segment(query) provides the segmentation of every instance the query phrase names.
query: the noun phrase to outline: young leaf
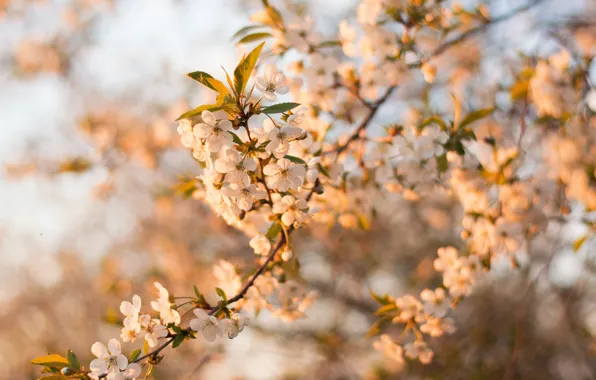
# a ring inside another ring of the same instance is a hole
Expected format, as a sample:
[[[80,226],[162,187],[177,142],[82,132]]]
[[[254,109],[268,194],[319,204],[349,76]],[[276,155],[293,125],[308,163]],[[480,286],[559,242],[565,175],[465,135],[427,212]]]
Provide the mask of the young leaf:
[[[279,223],[275,223],[273,224],[272,224],[266,233],[265,237],[266,236],[269,240],[271,240],[275,239],[277,235],[281,232],[282,228],[280,224]]]
[[[43,356],[33,359],[31,362],[32,364],[37,365],[53,367],[60,368],[68,367],[69,363],[67,359],[57,354],[53,354],[49,355]]]
[[[240,29],[232,36],[232,40],[234,40],[239,37],[244,35],[249,32],[253,30],[263,28],[263,26],[261,25],[249,25],[251,26],[247,26]]]
[[[239,136],[232,132],[228,132],[232,135],[233,139],[233,142],[237,144],[243,144],[242,140],[239,137]]]
[[[286,112],[299,106],[301,104],[297,103],[288,102],[286,103],[282,103],[276,104],[265,108],[260,112],[267,114],[273,114]]]
[[[80,362],[75,354],[69,349],[67,352],[67,360],[69,364],[69,367],[77,371],[81,370],[81,366]]]
[[[460,129],[474,122],[491,114],[495,109],[494,107],[492,108],[487,108],[474,111],[465,116],[465,117],[461,122],[459,126]]]
[[[234,71],[234,86],[236,94],[241,95],[243,94],[251,74],[255,66],[263,46],[264,46],[264,41],[254,49],[245,57],[241,61]]]
[[[179,116],[176,120],[179,120],[196,116],[200,115],[204,110],[215,111],[222,109],[222,107],[216,104],[206,104],[208,105],[204,105],[200,106],[193,110],[188,111]]]
[[[199,299],[203,296],[202,295],[196,285],[193,285],[193,288],[194,292],[198,299]]]
[[[220,82],[209,74],[204,72],[198,71],[194,72],[192,72],[187,74],[189,77],[197,81],[207,87],[215,91],[219,92],[216,88],[211,82],[210,84],[210,79],[223,85],[224,84]]]
[[[129,356],[129,362],[134,362],[140,355],[141,354],[141,350],[139,349],[135,349]]]
[[[292,162],[299,164],[307,165],[306,164],[306,162],[300,158],[293,156],[289,155],[285,155],[284,157]]]
[[[216,293],[221,297],[224,302],[227,302],[227,296],[225,292],[225,291],[218,287],[216,287]]]
[[[272,37],[272,34],[265,32],[258,32],[260,33],[256,33],[250,34],[245,36],[237,42],[238,45],[253,42]]]
[[[179,334],[178,336],[177,334],[172,343],[172,348],[175,348],[179,346],[185,340],[185,336],[183,334]]]

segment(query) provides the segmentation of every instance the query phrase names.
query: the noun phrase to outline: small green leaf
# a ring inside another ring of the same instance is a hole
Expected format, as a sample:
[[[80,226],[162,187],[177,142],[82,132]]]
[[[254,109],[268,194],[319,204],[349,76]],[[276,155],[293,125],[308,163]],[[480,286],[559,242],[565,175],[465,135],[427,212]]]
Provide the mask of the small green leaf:
[[[298,103],[288,102],[286,103],[281,103],[269,106],[262,109],[261,112],[267,114],[273,114],[286,112],[299,106],[300,104]]]
[[[585,235],[574,241],[573,248],[576,253],[582,246],[588,238],[589,236],[587,235]]]
[[[188,118],[200,115],[203,111],[208,110],[212,112],[215,111],[222,109],[222,107],[216,104],[206,104],[208,105],[204,105],[200,106],[193,110],[188,111],[179,116],[176,120],[179,120]]]
[[[135,349],[129,356],[129,362],[134,362],[140,355],[141,354],[141,350],[139,349]]]
[[[261,25],[248,25],[250,26],[246,26],[240,29],[233,35],[232,40],[233,40],[240,37],[253,30],[263,28],[263,26]]]
[[[197,286],[195,285],[193,285],[193,290],[198,299],[201,299],[202,295],[199,290]]]
[[[183,334],[179,334],[178,336],[177,334],[172,343],[172,348],[176,348],[176,347],[180,346],[185,339],[185,337]]]
[[[319,163],[317,163],[317,170],[324,175],[329,178],[330,178],[330,175],[326,169]]]
[[[233,139],[233,142],[237,144],[243,144],[243,142],[239,137],[239,136],[232,132],[228,132],[232,135]]]
[[[216,293],[221,297],[224,302],[227,302],[227,296],[225,292],[225,291],[218,287],[216,287]]]
[[[446,154],[443,154],[443,155],[435,157],[437,167],[441,173],[447,171],[448,167],[448,162]]]
[[[241,95],[243,94],[251,74],[256,64],[257,60],[264,45],[264,42],[260,44],[248,54],[248,56],[244,57],[234,71],[234,85],[236,94]]]
[[[280,224],[276,222],[271,225],[265,235],[269,240],[274,240],[277,236],[282,230],[282,228]]]
[[[465,116],[458,128],[463,128],[472,123],[491,114],[496,109],[493,107],[491,108],[487,108],[474,111]]]
[[[73,352],[69,349],[67,352],[67,360],[69,364],[69,367],[73,368],[74,370],[78,371],[81,369],[81,365],[79,360],[74,352]]]
[[[446,124],[445,123],[442,119],[437,116],[432,116],[425,118],[422,122],[418,127],[421,130],[425,128],[427,126],[433,124],[437,124],[442,130],[446,130],[447,128]]]
[[[154,369],[154,366],[151,364],[149,364],[147,371],[144,378],[148,378],[152,373]]]
[[[381,322],[377,321],[373,323],[370,328],[366,335],[367,338],[371,338],[381,333],[380,324],[380,323]]]
[[[396,304],[393,303],[384,305],[383,306],[376,310],[375,315],[380,315],[384,314],[397,310],[397,308]]]
[[[51,367],[62,368],[69,366],[68,360],[60,355],[55,354],[48,355],[39,357],[32,360],[31,363],[35,365],[47,366]]]
[[[283,157],[295,163],[300,164],[306,165],[306,162],[300,158],[294,156],[288,155],[286,155]]]
[[[192,72],[187,74],[189,77],[197,81],[207,87],[215,91],[219,92],[216,88],[210,81],[210,79],[214,81],[214,83],[217,82],[221,83],[222,86],[224,84],[220,82],[209,74],[201,71],[195,71],[197,72]]]
[[[265,39],[272,37],[272,34],[267,32],[260,32],[258,33],[250,34],[245,36],[236,43],[239,44],[243,44],[257,41]]]

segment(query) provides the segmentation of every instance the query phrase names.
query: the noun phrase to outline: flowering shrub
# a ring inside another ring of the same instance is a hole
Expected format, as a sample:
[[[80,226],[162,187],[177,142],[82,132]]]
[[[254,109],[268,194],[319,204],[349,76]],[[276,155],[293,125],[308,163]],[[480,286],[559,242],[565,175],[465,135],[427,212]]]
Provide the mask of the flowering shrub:
[[[376,212],[372,203],[362,199],[396,193],[408,201],[420,202],[437,191],[457,199],[461,207],[461,224],[453,227],[462,237],[461,247],[441,246],[432,266],[442,279],[436,287],[396,297],[371,293],[379,306],[369,335],[377,337],[372,345],[400,368],[408,360],[429,364],[435,355],[429,346],[429,340],[457,330],[450,313],[496,267],[503,262],[517,270],[527,270],[529,245],[549,234],[549,223],[569,220],[570,204],[582,208],[580,221],[586,233],[571,244],[576,252],[594,233],[593,211],[596,207],[596,139],[595,94],[588,73],[595,51],[575,52],[564,47],[548,58],[528,57],[516,69],[514,81],[500,84],[509,101],[502,105],[493,98],[486,107],[464,110],[461,97],[452,95],[453,112],[418,114],[403,123],[396,117],[378,126],[376,116],[391,107],[399,90],[422,80],[430,86],[441,80],[441,67],[432,61],[450,47],[494,24],[511,18],[540,2],[536,1],[493,19],[482,5],[473,10],[445,6],[440,0],[365,0],[358,6],[356,22],[341,21],[338,35],[328,39],[316,32],[312,20],[297,7],[284,14],[266,0],[261,11],[252,16],[254,24],[237,32],[240,45],[271,39],[269,52],[262,42],[243,57],[231,75],[225,71],[225,83],[202,70],[187,75],[217,94],[214,103],[202,105],[179,116],[178,130],[182,145],[188,149],[201,168],[201,175],[185,184],[188,194],[207,205],[230,225],[244,233],[255,254],[256,267],[243,279],[232,264],[222,260],[213,268],[218,282],[218,304],[209,304],[200,289],[194,286],[192,296],[175,296],[159,283],[155,283],[157,297],[145,311],[139,295],[119,305],[123,320],[120,339],[94,343],[90,350],[97,358],[84,366],[70,349],[64,357],[54,354],[32,360],[53,378],[130,379],[145,378],[162,359],[161,352],[168,346],[175,348],[189,340],[213,341],[220,338],[234,339],[260,310],[267,309],[282,320],[291,321],[305,317],[317,294],[291,275],[290,264],[300,261],[293,249],[294,231],[309,225],[338,223],[346,229],[368,228]],[[475,129],[477,121],[488,118],[506,120],[511,126],[497,133]],[[124,356],[120,343],[139,339],[145,346]],[[425,47],[426,37],[441,35],[435,49]],[[279,100],[289,93],[293,102]]]

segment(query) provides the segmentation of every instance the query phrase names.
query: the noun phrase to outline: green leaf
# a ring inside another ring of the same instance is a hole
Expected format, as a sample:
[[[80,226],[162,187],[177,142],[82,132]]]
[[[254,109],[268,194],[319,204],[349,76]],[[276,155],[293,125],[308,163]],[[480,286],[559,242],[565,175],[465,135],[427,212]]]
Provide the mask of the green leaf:
[[[437,124],[442,130],[446,130],[447,128],[446,124],[445,123],[442,119],[437,116],[432,116],[425,118],[422,122],[418,127],[421,130],[425,128],[427,126],[433,124]]]
[[[68,367],[69,363],[67,359],[57,354],[53,354],[49,355],[43,356],[33,359],[31,362],[32,364],[37,365],[53,367],[60,368]]]
[[[177,334],[172,343],[172,348],[176,348],[176,347],[180,346],[185,339],[185,337],[183,334],[179,334],[178,336]]]
[[[236,43],[238,44],[242,44],[249,43],[272,37],[272,34],[267,32],[261,32],[257,33],[251,34],[245,36]]]
[[[141,350],[139,349],[135,349],[129,356],[129,362],[134,362],[140,355],[141,354]]]
[[[276,222],[277,223],[272,224],[269,228],[265,235],[269,240],[274,240],[277,236],[282,230],[282,228],[280,224]]]
[[[220,82],[209,74],[201,71],[195,71],[197,72],[192,72],[187,74],[189,77],[197,81],[207,87],[215,91],[219,92],[216,87],[219,86],[216,84],[215,86],[212,84],[218,82],[222,85],[224,84]],[[213,79],[213,83],[211,82],[209,81]]]
[[[437,167],[441,173],[447,171],[448,167],[448,162],[446,154],[443,154],[443,155],[435,157]]]
[[[270,106],[265,108],[261,110],[262,113],[269,114],[273,114],[286,112],[299,106],[300,104],[298,103],[289,102],[285,103],[281,103]]]
[[[587,235],[585,235],[574,241],[573,248],[576,253],[582,246],[588,238],[589,236]]]
[[[193,285],[193,290],[198,299],[199,299],[203,296],[202,295],[199,290],[197,286],[195,285]]]
[[[373,323],[370,328],[366,335],[367,338],[370,338],[375,336],[381,333],[380,325],[380,321],[377,321]]]
[[[248,54],[248,56],[244,57],[234,71],[234,86],[236,94],[241,95],[243,94],[251,74],[256,64],[257,60],[264,45],[264,42],[260,44]]]
[[[67,360],[69,364],[69,367],[77,371],[79,371],[81,369],[81,365],[79,360],[74,352],[73,352],[69,349],[67,352]]]
[[[154,366],[151,364],[149,364],[147,371],[144,378],[148,378],[152,373],[154,369]]]
[[[306,164],[306,162],[300,158],[293,156],[289,155],[285,155],[284,157],[292,162],[299,164],[307,165]]]
[[[263,28],[263,26],[261,25],[250,25],[241,28],[232,36],[232,40],[233,40],[240,37],[253,30]]]
[[[216,293],[221,297],[224,302],[227,302],[227,296],[225,292],[225,291],[218,287],[216,287]]]
[[[477,110],[472,112],[465,116],[458,128],[463,128],[468,125],[491,114],[496,109],[493,107],[489,108],[486,108]]]
[[[329,178],[330,178],[330,175],[326,169],[319,163],[317,163],[317,170],[324,175]]]
[[[243,144],[243,142],[239,137],[239,136],[232,132],[228,132],[233,136],[233,142],[237,144]]]
[[[389,304],[387,304],[381,307],[377,310],[376,309],[375,315],[380,315],[384,314],[397,310],[397,306],[393,303]]]
[[[206,104],[208,105],[204,105],[200,106],[193,110],[188,111],[179,116],[176,120],[179,120],[188,118],[200,115],[203,111],[208,110],[212,112],[215,111],[222,109],[222,107],[216,104]]]

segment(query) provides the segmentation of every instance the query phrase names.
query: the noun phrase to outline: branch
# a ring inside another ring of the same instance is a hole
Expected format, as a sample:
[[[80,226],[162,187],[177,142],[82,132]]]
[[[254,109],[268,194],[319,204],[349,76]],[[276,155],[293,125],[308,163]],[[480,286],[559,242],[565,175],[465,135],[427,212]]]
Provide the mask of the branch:
[[[473,36],[486,30],[491,26],[508,20],[520,14],[530,10],[540,4],[544,2],[544,0],[533,0],[525,5],[517,8],[509,12],[491,19],[485,23],[469,30],[463,33],[457,37],[444,43],[439,46],[430,54],[429,58],[439,56],[452,47],[463,41],[468,39]]]

